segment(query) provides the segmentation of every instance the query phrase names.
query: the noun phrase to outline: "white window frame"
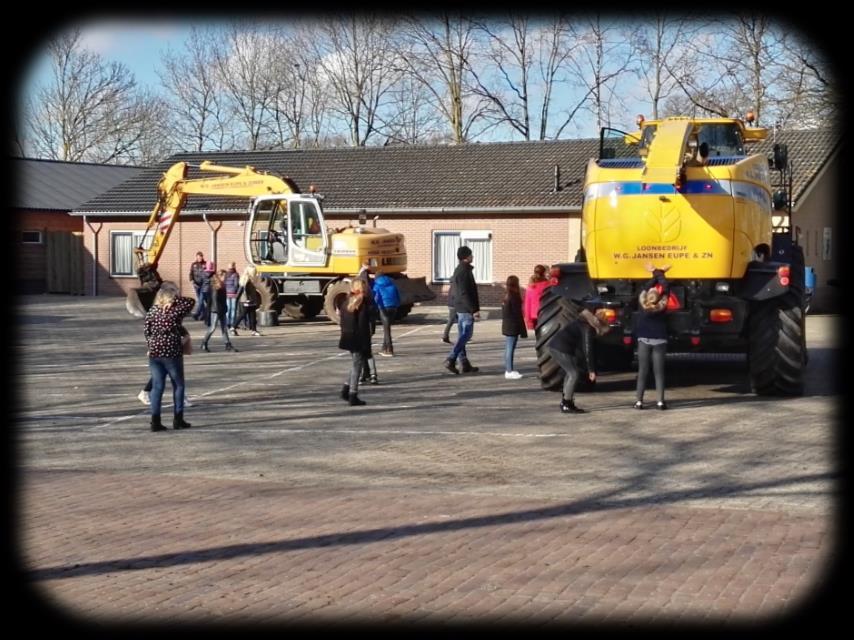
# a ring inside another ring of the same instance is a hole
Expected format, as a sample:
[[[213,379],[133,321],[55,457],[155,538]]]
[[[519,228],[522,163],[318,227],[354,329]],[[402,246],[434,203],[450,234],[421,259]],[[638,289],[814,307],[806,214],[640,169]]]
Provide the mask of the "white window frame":
[[[109,261],[110,277],[114,278],[133,277],[137,277],[136,271],[136,259],[133,253],[133,249],[139,246],[139,242],[145,232],[141,230],[110,230]],[[131,240],[132,246],[130,258],[131,269],[131,273],[115,272],[115,237],[131,235]],[[152,243],[154,234],[149,233],[146,242],[143,246],[147,249]]]
[[[459,246],[468,245],[470,241],[488,240],[488,246],[489,256],[486,264],[480,264],[484,262],[476,259],[473,264],[476,284],[492,284],[493,264],[493,233],[488,230],[460,230],[450,229],[448,230],[433,230],[431,247],[432,259],[432,283],[438,284],[450,282],[450,277],[442,278],[438,276],[438,265],[437,240],[438,236],[459,236]],[[453,258],[455,267],[457,263],[456,254]]]
[[[22,230],[21,240],[22,244],[36,244],[40,245],[44,243],[44,238],[43,234],[41,230],[28,230],[24,229],[26,230]],[[24,234],[38,234],[38,240],[26,240]]]

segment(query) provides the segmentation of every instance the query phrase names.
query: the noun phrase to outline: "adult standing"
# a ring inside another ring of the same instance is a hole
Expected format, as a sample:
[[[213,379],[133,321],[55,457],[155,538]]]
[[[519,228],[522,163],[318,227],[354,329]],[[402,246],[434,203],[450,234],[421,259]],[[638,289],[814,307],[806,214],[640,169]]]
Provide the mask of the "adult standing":
[[[460,373],[456,366],[456,361],[460,360],[462,372],[467,373],[477,372],[480,368],[472,366],[468,359],[465,347],[473,334],[473,327],[475,320],[480,318],[478,291],[472,268],[473,252],[468,246],[461,246],[457,251],[458,265],[451,278],[455,293],[455,308],[458,319],[458,335],[457,340],[445,361],[444,366],[455,375]]]
[[[458,321],[457,313],[455,307],[455,298],[453,286],[453,281],[449,285],[447,301],[448,311],[448,319],[444,328],[443,333],[442,341],[448,344],[451,344],[450,337],[450,333],[451,327],[457,323]]]
[[[373,288],[374,298],[383,326],[383,342],[380,356],[393,357],[393,346],[391,332],[391,325],[400,304],[400,296],[393,280],[386,274],[379,272],[375,279]]]
[[[369,314],[370,313],[366,287],[362,279],[356,277],[351,284],[351,291],[346,301],[340,308],[340,332],[339,348],[351,352],[351,366],[347,382],[343,385],[340,396],[352,406],[359,406],[367,404],[358,397],[358,388],[360,376],[365,359],[371,348],[371,330]]]
[[[195,258],[190,267],[189,278],[194,287],[197,301],[197,306],[192,316],[196,320],[200,320],[206,317],[205,301],[201,294],[201,290],[204,283],[204,275],[206,263],[203,253],[200,251],[195,254]]]
[[[588,378],[592,383],[596,381],[594,341],[594,333],[602,335],[608,331],[610,327],[600,312],[595,315],[584,308],[578,317],[558,331],[546,342],[546,347],[557,364],[563,369],[565,376],[560,410],[564,413],[586,413],[583,409],[576,406],[574,400],[574,393],[581,368],[587,368]]]
[[[535,329],[539,310],[540,300],[543,292],[550,284],[549,279],[545,276],[546,266],[539,264],[534,267],[533,275],[531,275],[524,295],[523,308],[523,314],[526,327],[531,330]]]
[[[155,297],[154,303],[147,313],[144,326],[144,334],[148,344],[149,368],[152,380],[151,401],[151,431],[156,432],[166,430],[161,421],[161,408],[166,376],[170,378],[173,390],[173,429],[189,428],[191,425],[183,420],[184,402],[184,374],[182,340],[181,330],[183,317],[192,309],[195,302],[191,297],[178,297],[178,288],[175,283],[167,281],[162,284]]]

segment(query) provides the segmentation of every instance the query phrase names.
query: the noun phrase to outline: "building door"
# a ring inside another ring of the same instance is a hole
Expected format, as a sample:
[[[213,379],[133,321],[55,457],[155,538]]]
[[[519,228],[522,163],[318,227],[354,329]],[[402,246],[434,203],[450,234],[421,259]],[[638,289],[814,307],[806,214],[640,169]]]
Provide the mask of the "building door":
[[[63,293],[79,295],[84,295],[84,278],[83,273],[84,259],[83,232],[50,231],[47,234],[47,255],[46,276],[47,292],[52,293]]]

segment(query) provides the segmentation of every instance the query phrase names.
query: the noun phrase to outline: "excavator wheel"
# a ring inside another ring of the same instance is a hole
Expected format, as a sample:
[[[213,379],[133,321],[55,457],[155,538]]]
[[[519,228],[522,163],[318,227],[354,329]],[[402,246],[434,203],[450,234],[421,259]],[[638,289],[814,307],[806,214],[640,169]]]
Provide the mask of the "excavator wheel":
[[[329,319],[337,324],[340,322],[339,309],[346,299],[350,292],[350,280],[339,280],[327,286],[324,299],[324,313]]]
[[[285,313],[290,317],[298,320],[311,319],[317,316],[323,308],[323,300],[318,297],[309,297],[304,294],[300,294],[284,303],[282,308]]]
[[[275,283],[268,279],[256,274],[252,281],[261,298],[261,301],[257,311],[270,311],[274,308],[278,294]]]
[[[535,331],[536,340],[535,344],[541,387],[547,390],[561,390],[564,379],[564,371],[553,358],[545,345],[554,334],[572,322],[579,316],[580,308],[569,300],[554,292],[553,288],[546,288],[541,295],[537,324]],[[579,371],[579,379],[578,388],[582,389],[590,386],[588,379],[588,372],[586,368]]]

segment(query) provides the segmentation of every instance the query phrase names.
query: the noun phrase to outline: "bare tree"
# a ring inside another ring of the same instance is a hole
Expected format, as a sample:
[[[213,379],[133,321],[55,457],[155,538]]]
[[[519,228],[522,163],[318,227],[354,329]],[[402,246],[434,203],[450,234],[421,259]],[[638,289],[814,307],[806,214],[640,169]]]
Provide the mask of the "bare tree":
[[[323,37],[315,40],[318,61],[325,80],[331,89],[329,106],[345,121],[351,146],[365,146],[375,133],[378,125],[378,117],[389,99],[389,93],[400,74],[392,63],[393,51],[392,42],[393,22],[369,13],[325,20],[321,25],[320,32]]]
[[[78,29],[60,35],[48,44],[53,74],[52,82],[39,88],[35,99],[29,103],[26,113],[27,146],[38,157],[72,161],[86,161],[104,163],[144,163],[152,159],[142,148],[154,149],[156,136],[147,131],[161,114],[159,103],[148,94],[138,90],[133,75],[120,63],[108,63],[100,56],[80,47],[81,33]]]
[[[437,109],[430,93],[422,83],[412,76],[403,76],[389,93],[390,99],[387,110],[379,117],[378,132],[386,138],[385,145],[394,144],[419,144],[442,141],[444,137],[443,116]]]
[[[235,132],[238,145],[251,150],[263,149],[270,145],[265,135],[271,130],[271,121],[278,90],[275,74],[276,64],[275,35],[271,29],[250,23],[237,23],[230,25],[225,34],[226,47],[215,49],[213,53],[219,81],[223,87],[229,111],[239,125],[241,130]]]
[[[508,124],[527,141],[535,137],[542,140],[548,136],[552,99],[556,86],[565,79],[559,74],[574,50],[574,44],[570,37],[569,23],[565,16],[557,15],[550,18],[532,20],[524,14],[510,14],[505,20],[478,21],[478,27],[485,35],[488,46],[482,57],[486,60],[483,67],[494,72],[489,75],[478,72],[479,65],[472,65],[471,71],[476,81],[475,92],[488,100],[491,105],[487,115],[498,125]]]
[[[413,16],[407,17],[404,22],[398,59],[407,71],[415,77],[430,93],[436,106],[444,116],[450,127],[453,143],[465,143],[483,132],[472,129],[482,119],[489,104],[488,100],[476,94],[472,87],[474,83],[470,73],[472,52],[479,43],[475,22],[461,15],[444,13],[435,19],[425,19]],[[495,123],[486,123],[484,130],[492,127]]]
[[[211,29],[202,29],[193,28],[182,52],[167,51],[161,57],[161,68],[158,72],[164,89],[169,99],[173,139],[178,150],[202,151],[228,148],[227,135],[228,124],[223,105],[223,88],[216,72],[215,61],[224,55],[220,50],[220,37]]]
[[[654,16],[653,22],[648,26],[642,26],[639,33],[638,52],[638,67],[640,75],[645,80],[645,88],[651,103],[651,113],[654,120],[661,117],[664,103],[678,88],[670,69],[678,69],[684,74],[695,75],[698,71],[695,63],[696,57],[688,46],[699,29],[694,22],[694,27],[687,19],[659,14]]]

